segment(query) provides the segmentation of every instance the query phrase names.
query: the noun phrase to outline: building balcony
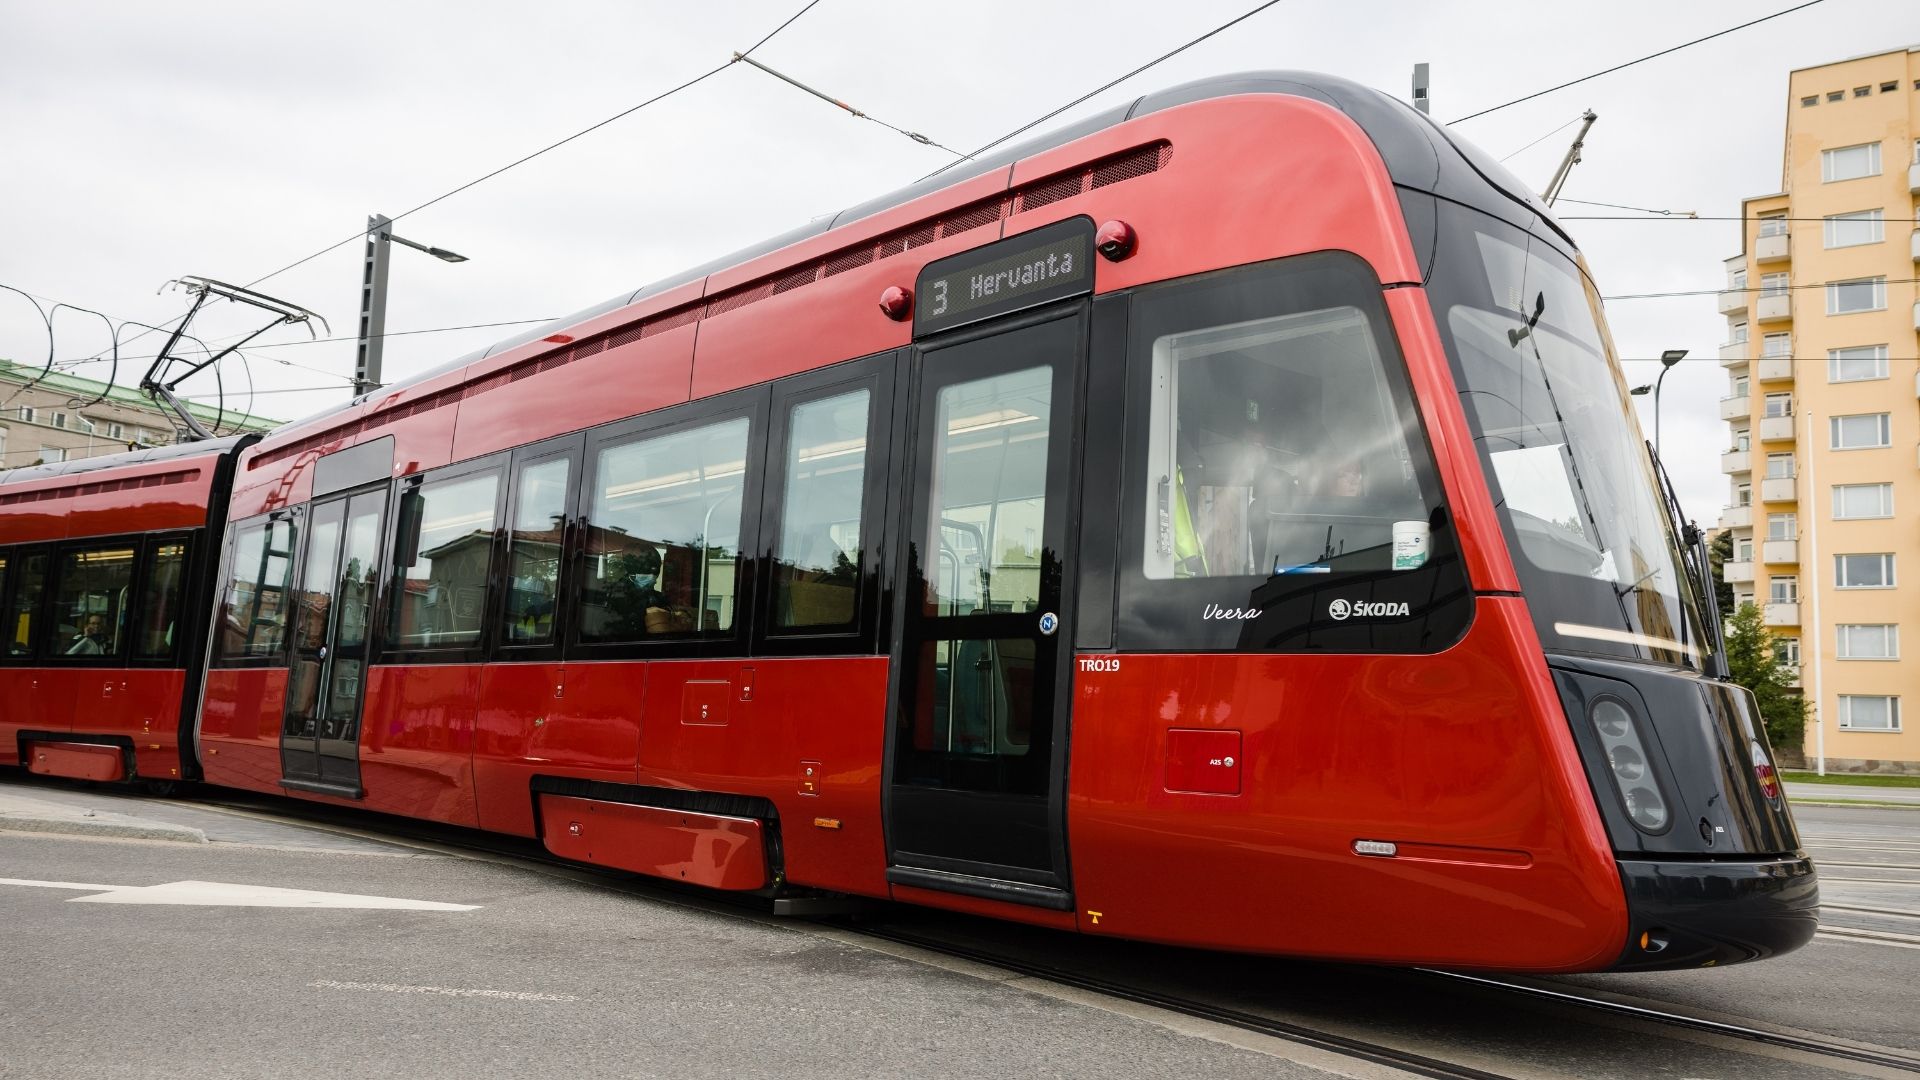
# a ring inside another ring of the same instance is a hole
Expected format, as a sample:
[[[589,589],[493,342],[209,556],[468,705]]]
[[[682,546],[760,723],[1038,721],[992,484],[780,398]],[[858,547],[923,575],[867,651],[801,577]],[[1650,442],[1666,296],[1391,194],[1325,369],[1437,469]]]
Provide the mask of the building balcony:
[[[1772,381],[1791,380],[1793,376],[1793,359],[1789,356],[1763,357],[1757,362],[1756,371],[1757,377],[1762,381]]]
[[[1783,233],[1777,235],[1761,236],[1756,239],[1752,260],[1757,263],[1779,262],[1788,259],[1790,251],[1789,236]]]
[[[1920,229],[1916,229],[1912,232],[1910,241],[1911,251],[1911,258],[1915,261],[1920,261]]]
[[[1719,347],[1719,359],[1722,366],[1729,367],[1743,364],[1748,360],[1749,342],[1744,340],[1724,344]]]
[[[1750,410],[1750,400],[1746,395],[1723,398],[1719,401],[1719,416],[1721,420],[1731,421],[1748,418]]]
[[[1775,322],[1791,319],[1790,295],[1785,293],[1775,293],[1768,295],[1762,295],[1755,303],[1754,319],[1760,322]]]
[[[1772,477],[1763,479],[1760,484],[1760,497],[1762,502],[1790,502],[1796,500],[1796,483],[1794,477]]]
[[[1795,602],[1767,602],[1763,608],[1763,617],[1765,625],[1775,627],[1800,626],[1799,604]]]
[[[1731,315],[1746,311],[1748,306],[1748,290],[1743,287],[1719,292],[1717,299],[1717,311],[1723,315]]]
[[[1754,581],[1755,575],[1755,564],[1751,561],[1727,561],[1722,564],[1722,571],[1723,579],[1729,583],[1750,583]]]
[[[1762,416],[1757,425],[1757,435],[1763,441],[1788,441],[1794,439],[1794,416]]]
[[[1721,454],[1721,472],[1728,474],[1735,474],[1749,472],[1751,468],[1749,451],[1730,450]]]
[[[1788,539],[1786,540],[1767,540],[1762,543],[1762,562],[1771,565],[1790,565],[1799,563],[1797,540]]]
[[[1914,305],[1914,325],[1916,330],[1920,332],[1920,301],[1916,301]]]
[[[1729,506],[1723,508],[1719,523],[1720,528],[1730,529],[1751,527],[1752,522],[1752,506]]]
[[[1920,194],[1920,161],[1910,165],[1908,172],[1910,192],[1912,194]]]

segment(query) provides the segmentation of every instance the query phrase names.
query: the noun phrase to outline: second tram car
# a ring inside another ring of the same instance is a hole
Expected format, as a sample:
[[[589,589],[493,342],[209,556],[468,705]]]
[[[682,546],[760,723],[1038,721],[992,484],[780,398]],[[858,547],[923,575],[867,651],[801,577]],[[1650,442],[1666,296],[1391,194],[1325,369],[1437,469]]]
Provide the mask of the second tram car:
[[[1464,142],[1388,96],[1326,76],[1270,72],[1203,81],[1161,92],[471,355],[234,450],[203,674],[183,776],[537,838],[559,855],[723,889],[886,897],[1098,934],[1215,948],[1363,961],[1542,971],[1698,966],[1764,957],[1802,945],[1814,931],[1817,895],[1750,695],[1724,680],[1711,597],[1634,422],[1594,288],[1572,240],[1519,183]],[[60,629],[103,599],[38,600],[16,587],[8,604]],[[44,737],[11,695],[4,729],[26,743]]]

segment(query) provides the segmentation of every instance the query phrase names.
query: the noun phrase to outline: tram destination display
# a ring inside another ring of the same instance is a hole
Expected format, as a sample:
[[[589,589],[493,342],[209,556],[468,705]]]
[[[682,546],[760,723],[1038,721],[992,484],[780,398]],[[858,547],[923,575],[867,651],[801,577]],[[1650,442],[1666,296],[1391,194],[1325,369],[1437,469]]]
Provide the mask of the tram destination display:
[[[1081,216],[1038,229],[929,264],[920,275],[915,294],[915,336],[939,332],[1092,291],[1093,222]]]

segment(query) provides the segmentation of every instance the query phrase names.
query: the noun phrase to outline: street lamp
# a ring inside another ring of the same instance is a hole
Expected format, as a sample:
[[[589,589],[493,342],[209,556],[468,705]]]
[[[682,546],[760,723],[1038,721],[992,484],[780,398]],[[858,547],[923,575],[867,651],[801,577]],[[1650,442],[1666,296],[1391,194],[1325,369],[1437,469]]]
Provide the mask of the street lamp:
[[[465,256],[440,248],[420,244],[392,234],[390,230],[391,219],[379,214],[369,216],[363,274],[359,340],[353,393],[357,397],[380,385],[388,272],[389,241],[424,252],[446,262],[455,263],[467,261]]]
[[[1686,356],[1688,349],[1671,349],[1663,352],[1660,358],[1663,368],[1654,385],[1653,393],[1656,419],[1655,448],[1657,455],[1661,444],[1660,401],[1660,390],[1666,374]]]

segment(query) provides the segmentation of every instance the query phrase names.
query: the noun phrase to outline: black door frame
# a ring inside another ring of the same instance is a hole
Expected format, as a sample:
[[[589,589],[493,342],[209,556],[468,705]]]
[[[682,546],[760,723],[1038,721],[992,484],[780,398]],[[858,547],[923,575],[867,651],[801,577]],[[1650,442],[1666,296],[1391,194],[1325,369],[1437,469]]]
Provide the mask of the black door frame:
[[[905,494],[893,518],[899,547],[888,571],[893,594],[893,634],[882,793],[890,882],[1059,910],[1073,910],[1066,818],[1067,763],[1070,739],[1076,575],[1070,555],[1078,542],[1078,507],[1091,330],[1089,301],[1079,299],[1040,308],[917,343],[909,355],[902,399],[908,407],[905,435],[898,443]],[[935,433],[927,428],[930,391],[1026,366],[1018,360],[970,371],[936,372],[929,387],[928,358],[953,347],[1017,334],[1060,321],[1071,324],[1075,345],[1065,354],[1037,358],[1054,367],[1054,414],[1050,419],[1046,514],[1042,532],[1057,538],[1058,547],[1043,542],[1041,612],[933,618],[916,609],[922,598],[915,561],[924,516],[931,512],[931,465]],[[1042,870],[903,850],[894,810],[902,743],[914,716],[915,676],[909,671],[921,646],[944,636],[926,625],[954,618],[991,620],[965,637],[1002,640],[1032,633],[1036,646],[1035,707],[1051,710],[1044,810],[1052,867]],[[1039,617],[1050,610],[1056,621],[1052,632],[1038,632]],[[1042,683],[1046,650],[1051,650],[1052,675]]]
[[[294,737],[288,730],[301,655],[299,620],[303,617],[298,599],[290,606],[288,642],[289,676],[282,711],[280,743],[283,787],[356,799],[364,796],[358,753],[365,700],[376,650],[385,581],[392,496],[391,485],[384,481],[330,493],[303,506],[296,537],[297,559],[290,573],[290,594],[300,597],[315,533],[314,520],[323,509],[338,504],[341,508],[339,537],[329,578],[329,607],[326,617],[322,660],[314,707],[315,735]],[[377,506],[373,586],[364,638],[358,648],[361,669],[352,716],[352,740],[325,739],[320,735],[321,705],[331,699],[334,655],[342,612],[338,582],[348,544],[351,503],[370,496]],[[297,772],[292,767],[299,759],[295,755],[312,759],[312,769]]]

